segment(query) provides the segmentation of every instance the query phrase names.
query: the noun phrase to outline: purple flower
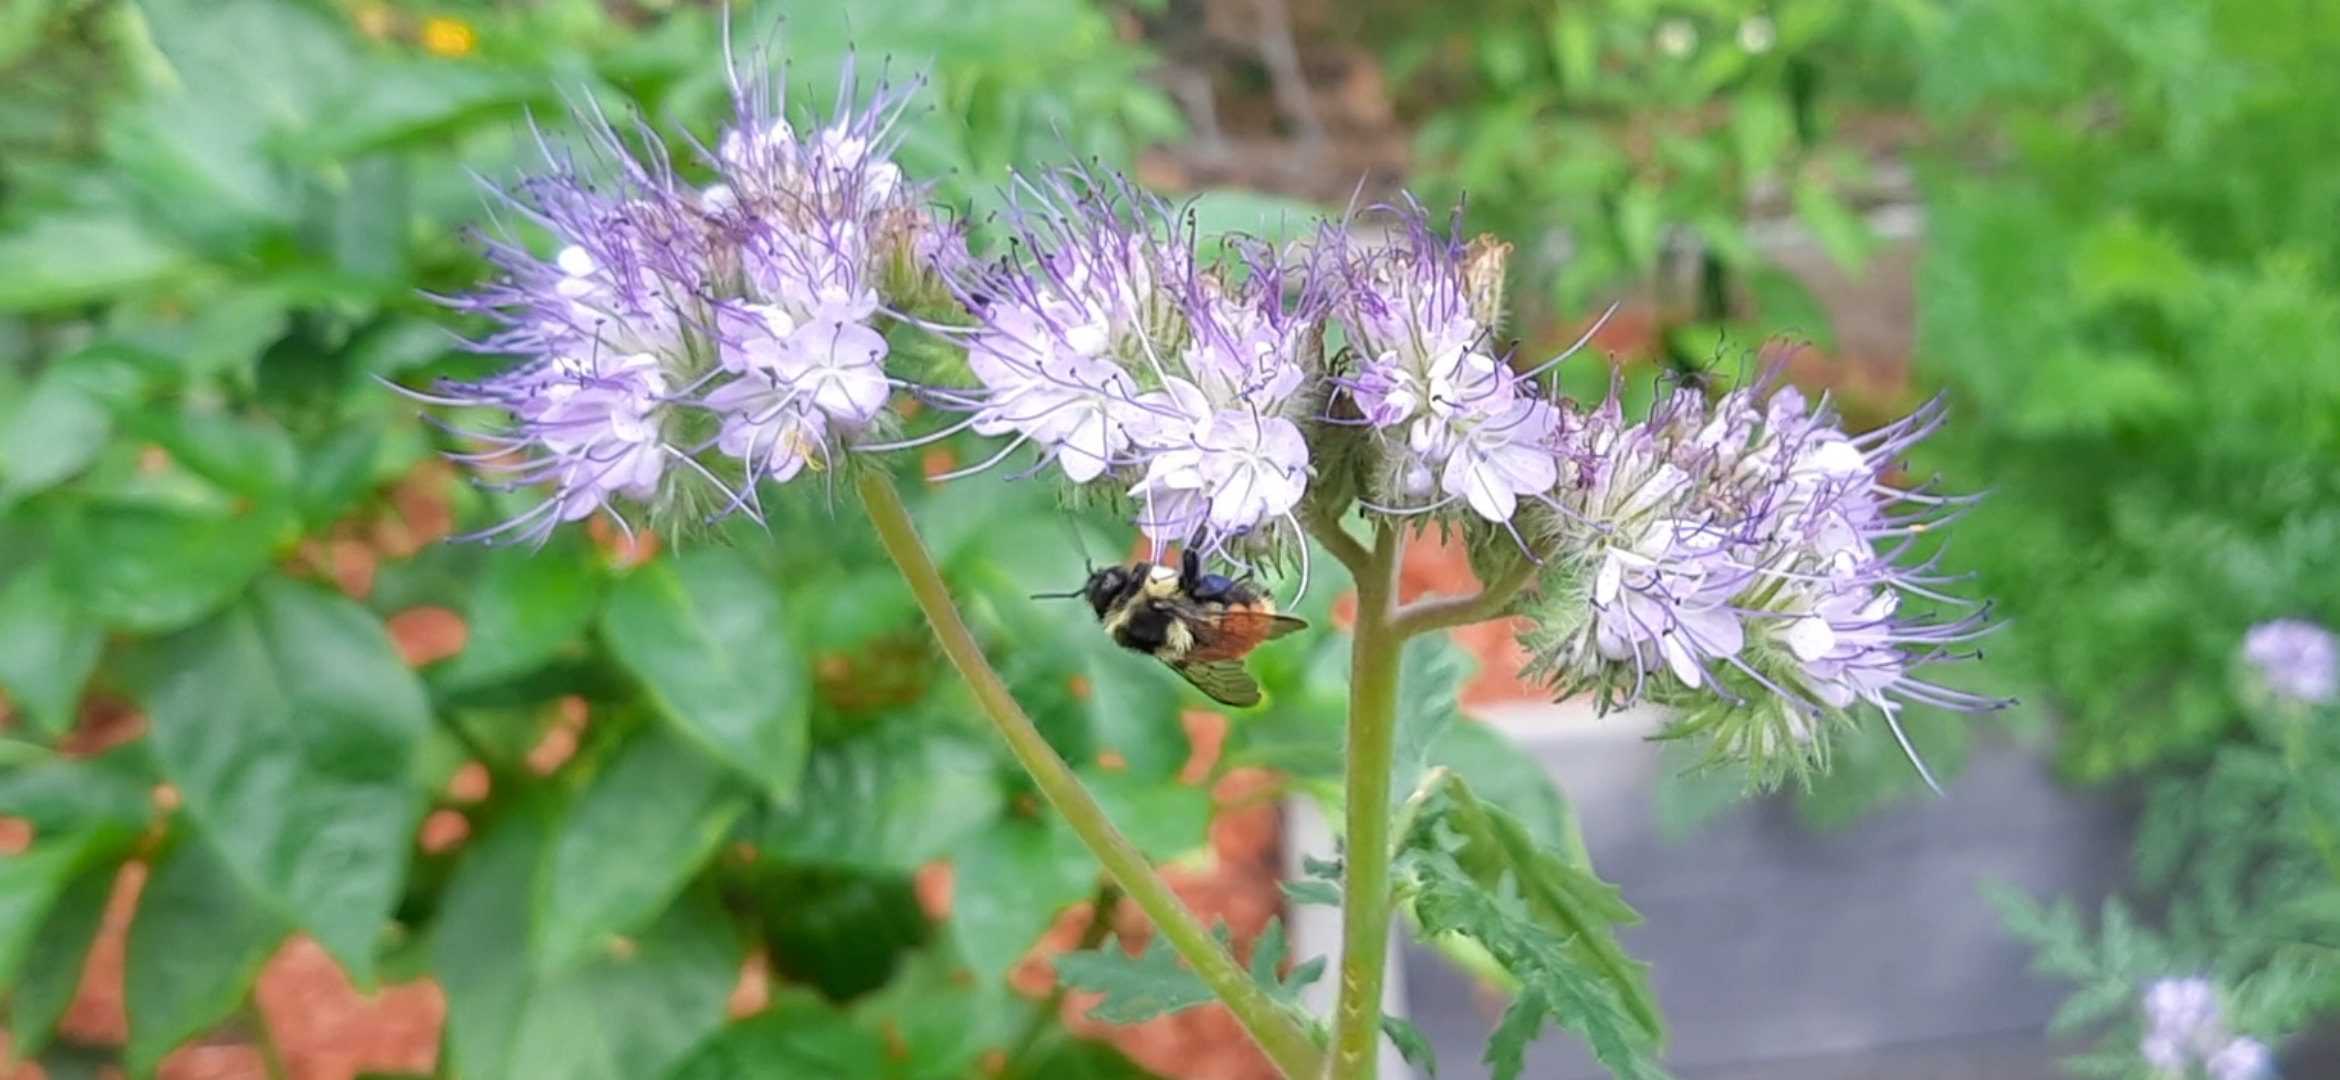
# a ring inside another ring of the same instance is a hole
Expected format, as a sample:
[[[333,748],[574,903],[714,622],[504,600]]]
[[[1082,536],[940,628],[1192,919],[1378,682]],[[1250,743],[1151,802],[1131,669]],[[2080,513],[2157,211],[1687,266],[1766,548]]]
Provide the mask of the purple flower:
[[[1691,387],[1664,390],[1645,421],[1627,423],[1617,394],[1564,434],[1568,477],[1538,503],[1537,546],[1586,587],[1548,590],[1545,624],[1529,635],[1534,667],[1565,688],[1602,687],[1609,702],[1646,696],[1688,710],[1677,729],[1709,736],[1711,757],[1740,756],[1754,764],[1757,783],[1825,761],[1828,728],[1854,722],[1856,709],[1881,714],[1898,738],[1900,710],[1912,702],[1973,711],[1999,704],[1928,682],[1916,670],[1986,630],[1981,612],[1941,622],[1904,613],[1909,597],[1943,601],[1928,563],[1907,560],[1912,536],[1938,526],[1938,511],[1961,501],[1897,489],[1883,481],[1899,454],[1938,421],[1932,407],[1894,426],[1856,437],[1842,431],[1828,412],[1767,376],[1712,401]],[[1588,603],[1587,617],[1561,618],[1560,606]],[[1923,778],[1933,782],[1905,739],[1901,742]],[[1919,505],[1915,516],[1894,512],[1905,499]]]
[[[2243,659],[2255,669],[2266,688],[2279,697],[2300,704],[2318,705],[2330,703],[2340,691],[2340,641],[2327,629],[2303,619],[2283,619],[2257,624],[2246,634],[2242,650]]]
[[[1321,409],[1322,389],[1312,336],[1322,304],[1308,282],[1288,296],[1292,268],[1271,253],[1253,252],[1238,266],[1203,267],[1189,227],[1165,205],[1116,178],[1068,172],[1022,181],[1014,221],[1022,260],[967,270],[959,286],[978,324],[966,334],[969,370],[979,386],[941,398],[970,414],[969,425],[980,434],[1013,436],[1008,451],[1028,442],[1072,483],[1110,482],[1136,506],[1135,521],[1158,544],[1177,538],[1217,549],[1236,539],[1298,533],[1295,511],[1311,480],[1309,444],[1302,428]]]
[[[2264,1043],[2247,1037],[2238,1037],[2212,1055],[2205,1065],[2213,1080],[2263,1080],[2273,1074],[2273,1057]]]
[[[2144,991],[2141,1002],[2147,1029],[2140,1042],[2140,1055],[2149,1066],[2161,1074],[2174,1077],[2189,1075],[2193,1065],[2201,1064],[2213,1080],[2261,1080],[2272,1075],[2273,1057],[2265,1044],[2251,1037],[2231,1035],[2216,987],[2207,978],[2191,977],[2159,979]]]
[[[493,407],[510,417],[506,429],[478,436],[486,450],[463,458],[520,486],[549,485],[552,496],[537,508],[487,533],[539,539],[561,521],[638,509],[687,526],[753,503],[758,482],[787,480],[857,444],[882,426],[895,381],[885,370],[891,349],[879,323],[892,315],[885,293],[910,250],[932,250],[931,226],[913,204],[918,192],[890,161],[893,124],[907,95],[885,90],[800,139],[785,119],[775,83],[759,78],[734,82],[736,115],[707,158],[719,181],[702,191],[679,180],[655,137],[638,157],[598,115],[580,116],[595,175],[549,145],[550,171],[523,184],[507,201],[519,215],[554,235],[553,255],[544,259],[513,240],[488,245],[501,278],[450,303],[502,325],[475,348],[517,360],[513,369],[472,383],[446,384],[425,400],[448,405]]]
[[[1342,287],[1334,312],[1354,350],[1354,371],[1337,381],[1366,424],[1376,431],[1389,464],[1376,500],[1384,512],[1432,512],[1458,501],[1486,521],[1509,527],[1521,499],[1548,493],[1558,478],[1563,415],[1491,349],[1489,317],[1475,310],[1474,248],[1431,230],[1417,203],[1393,209],[1397,232],[1386,247],[1367,247],[1343,236],[1328,238],[1328,245],[1343,254]]]

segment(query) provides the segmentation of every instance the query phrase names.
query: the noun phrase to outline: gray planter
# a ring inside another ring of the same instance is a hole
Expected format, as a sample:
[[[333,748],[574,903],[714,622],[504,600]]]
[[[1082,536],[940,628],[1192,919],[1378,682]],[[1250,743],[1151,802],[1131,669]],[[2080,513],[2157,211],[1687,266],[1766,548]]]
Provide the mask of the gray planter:
[[[1643,739],[1658,717],[1647,713],[1594,718],[1587,708],[1535,705],[1480,714],[1509,732],[1553,774],[1576,808],[1596,866],[1648,920],[1624,935],[1628,950],[1648,963],[1673,1036],[1668,1063],[1687,1080],[2061,1080],[2043,1025],[2069,988],[2027,974],[2031,948],[2007,934],[1977,890],[1983,880],[2000,880],[2034,894],[2100,897],[2125,881],[2134,809],[2118,797],[2064,789],[2030,750],[1981,746],[1941,799],[1923,798],[1877,812],[1845,829],[1816,834],[1782,798],[1739,804],[1717,815],[1686,841],[1668,843],[1660,833],[1653,787],[1662,773],[1656,747]],[[1405,1011],[1436,1046],[1441,1080],[1484,1080],[1490,1072],[1479,1058],[1502,1004],[1433,951],[1409,944],[1400,951],[1392,1007]],[[1549,1032],[1529,1053],[1530,1080],[1588,1080],[1607,1076],[1569,1035]],[[1299,851],[1320,855],[1331,846],[1312,806],[1288,810],[1287,850],[1296,874]],[[1298,956],[1334,952],[1332,916],[1302,909],[1293,930]],[[1382,1075],[1407,1077],[1400,1064]]]

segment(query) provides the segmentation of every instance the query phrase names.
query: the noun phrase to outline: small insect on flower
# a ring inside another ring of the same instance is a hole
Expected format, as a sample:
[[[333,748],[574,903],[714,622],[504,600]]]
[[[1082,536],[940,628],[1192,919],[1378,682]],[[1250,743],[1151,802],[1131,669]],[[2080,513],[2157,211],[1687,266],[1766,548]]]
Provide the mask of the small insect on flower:
[[[1157,658],[1215,701],[1244,709],[1262,701],[1259,686],[1245,668],[1244,658],[1258,646],[1309,626],[1303,619],[1276,612],[1268,593],[1252,582],[1204,572],[1199,552],[1191,548],[1184,550],[1178,567],[1144,561],[1093,570],[1083,588],[1073,592],[1037,595],[1035,599],[1081,598],[1087,600],[1110,638],[1121,647]]]

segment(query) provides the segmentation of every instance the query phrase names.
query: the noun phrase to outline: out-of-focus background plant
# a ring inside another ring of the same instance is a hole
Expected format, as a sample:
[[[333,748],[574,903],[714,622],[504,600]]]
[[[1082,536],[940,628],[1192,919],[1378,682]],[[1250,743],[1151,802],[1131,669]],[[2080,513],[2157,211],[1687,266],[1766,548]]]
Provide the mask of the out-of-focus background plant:
[[[822,537],[769,559],[570,538],[534,557],[437,543],[504,509],[429,460],[442,438],[376,380],[468,371],[425,291],[457,289],[481,270],[460,231],[488,210],[468,171],[500,181],[537,152],[526,127],[582,102],[705,136],[724,107],[720,6],[678,0],[396,3],[275,0],[11,0],[0,8],[0,667],[9,724],[0,765],[0,967],[12,1050],[59,1074],[100,1059],[147,1067],[205,1035],[262,1059],[253,982],[295,929],[363,988],[433,974],[447,997],[442,1075],[519,1076],[589,1059],[587,1075],[722,1077],[771,1060],[847,1076],[944,1077],[1011,1061],[1015,1076],[1189,1075],[1009,987],[1035,942],[1087,939],[1097,878],[941,682],[914,609],[856,522],[809,495],[773,527]],[[2277,1046],[2335,1005],[2328,794],[2330,709],[2270,715],[2234,678],[2246,628],[2284,615],[2340,623],[2340,182],[2327,164],[2340,139],[2340,14],[2312,0],[1695,0],[1537,4],[924,1],[739,6],[733,34],[785,43],[808,103],[834,93],[843,61],[932,76],[901,157],[983,221],[1008,166],[1090,156],[1170,186],[1226,186],[1201,204],[1214,227],[1249,226],[1401,181],[1515,240],[1513,330],[1546,356],[1623,301],[1593,348],[1641,383],[1809,340],[1794,370],[1877,420],[1947,387],[1952,421],[1912,473],[1994,491],[1945,555],[2012,617],[1982,675],[2026,702],[2013,716],[2075,784],[2153,788],[2135,898],[2102,926],[2010,904],[2059,971],[2085,983],[2069,1022],[2114,1021],[2098,1073],[2142,1076],[2140,995],[2158,978],[2214,977],[2233,1027]],[[1092,642],[1080,608],[1021,599],[1123,552],[1114,529],[1033,512],[1013,485],[976,479],[914,505],[999,660],[1052,739],[1147,831],[1148,853],[1222,881],[1248,807],[1336,773],[1340,641],[1259,658],[1275,710],[1234,725],[1180,721],[1176,686]],[[1875,301],[1860,288],[1898,241],[1873,223],[1922,207],[1914,307],[1900,355],[1852,354],[1834,326]],[[1802,807],[1823,824],[1923,791],[1884,737],[1851,746]],[[1549,782],[1465,724],[1445,749],[1514,812],[1565,822]],[[80,985],[84,955],[139,889],[111,1011]],[[1917,715],[1910,729],[1950,788],[1972,730]],[[1444,708],[1468,663],[1447,649],[1423,700]],[[1733,794],[1684,781],[1663,797],[1711,811]],[[1267,901],[1225,915],[1247,943],[1278,910]],[[1610,377],[1592,356],[1563,370],[1580,396]],[[1825,256],[1824,273],[1781,254],[1790,233]]]

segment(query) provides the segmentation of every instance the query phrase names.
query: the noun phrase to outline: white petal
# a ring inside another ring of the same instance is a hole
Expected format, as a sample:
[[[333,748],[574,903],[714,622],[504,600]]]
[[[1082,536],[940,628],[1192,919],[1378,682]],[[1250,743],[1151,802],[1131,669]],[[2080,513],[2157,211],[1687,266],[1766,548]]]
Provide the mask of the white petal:
[[[1792,621],[1788,626],[1785,636],[1788,645],[1799,660],[1812,661],[1829,654],[1836,649],[1836,636],[1826,619],[1812,614]]]

